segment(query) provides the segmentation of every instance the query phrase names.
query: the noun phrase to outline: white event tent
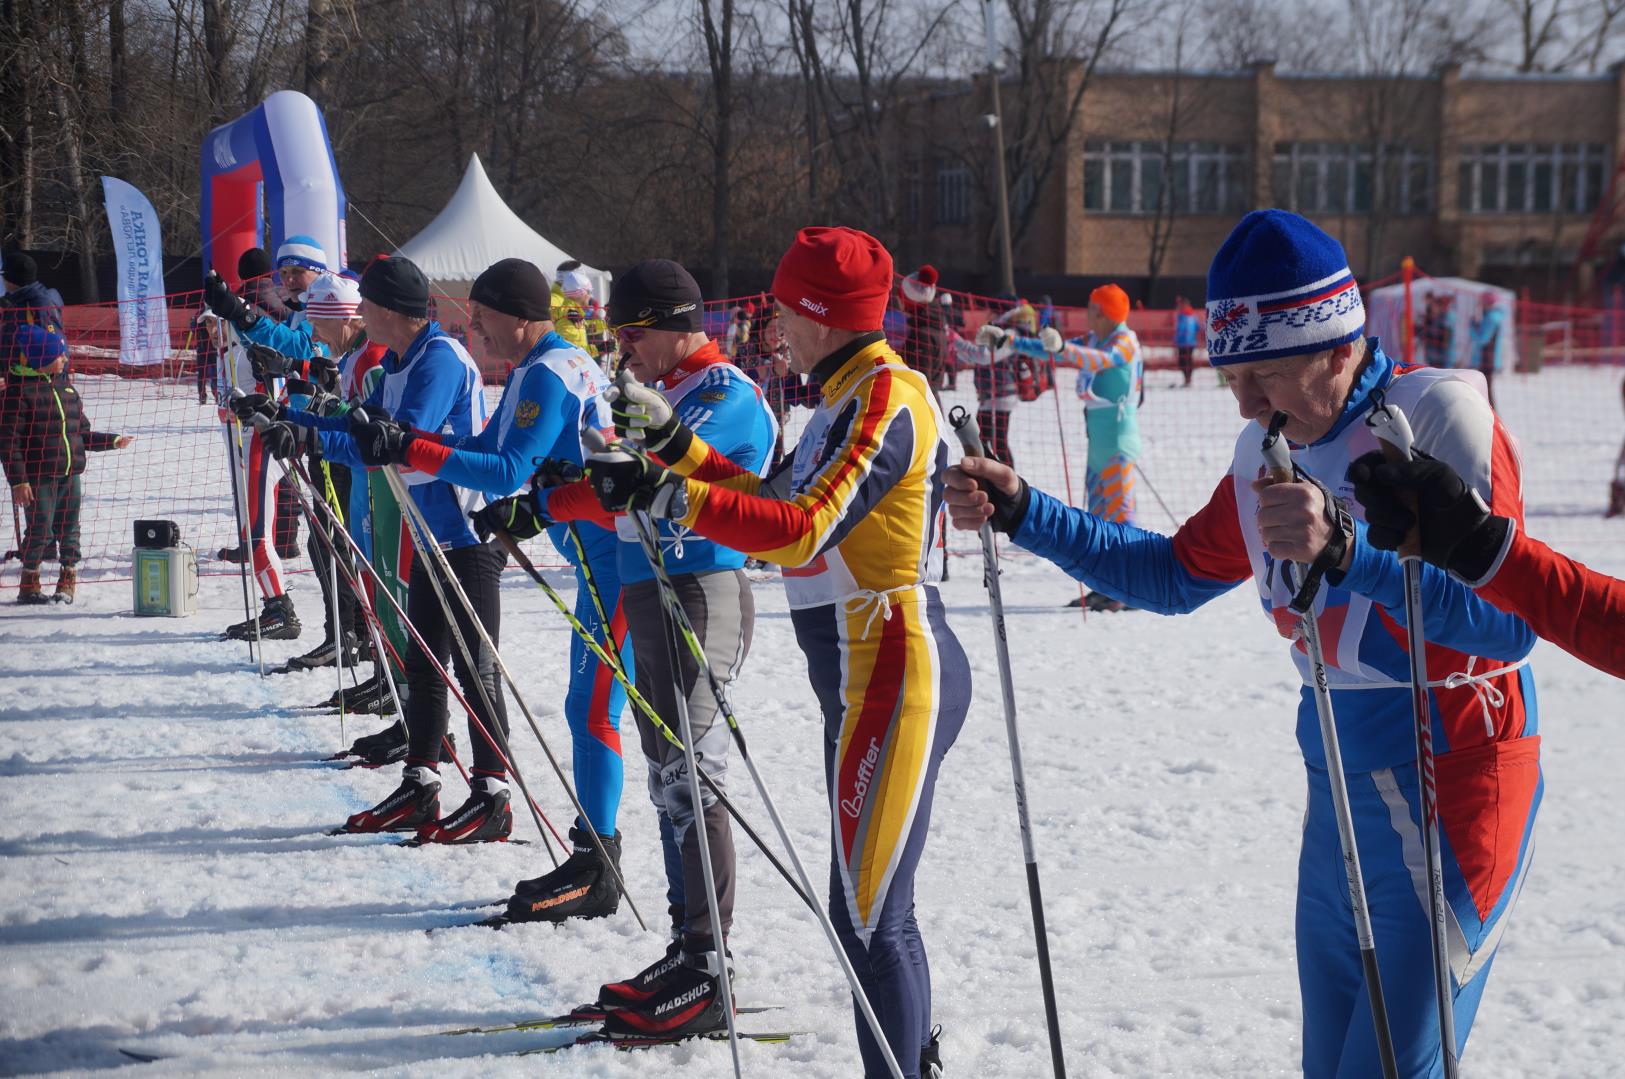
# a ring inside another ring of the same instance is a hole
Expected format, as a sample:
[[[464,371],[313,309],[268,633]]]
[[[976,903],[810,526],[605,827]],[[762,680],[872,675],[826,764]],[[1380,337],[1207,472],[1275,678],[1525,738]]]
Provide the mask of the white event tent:
[[[472,155],[459,187],[443,209],[424,229],[395,252],[412,260],[445,295],[465,298],[472,281],[487,267],[503,258],[518,257],[536,264],[552,281],[557,266],[573,257],[534,230],[508,206],[494,188],[477,154]],[[594,293],[601,303],[607,300],[611,274],[583,265],[579,270],[593,282]]]

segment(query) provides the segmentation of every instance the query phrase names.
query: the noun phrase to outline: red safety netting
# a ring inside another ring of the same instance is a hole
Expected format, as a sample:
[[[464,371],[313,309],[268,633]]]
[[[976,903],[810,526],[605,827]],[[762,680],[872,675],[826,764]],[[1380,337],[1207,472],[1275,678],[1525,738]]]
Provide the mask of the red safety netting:
[[[70,378],[92,432],[131,436],[127,447],[105,450],[95,435],[65,444],[84,469],[80,478],[79,553],[86,582],[128,580],[136,519],[169,519],[178,522],[183,541],[197,550],[202,573],[237,573],[218,553],[237,544],[237,519],[224,423],[216,402],[216,364],[194,321],[202,296],[193,291],[167,297],[168,350],[159,363],[135,366],[120,362],[119,304],[69,306],[58,315],[70,346]],[[1138,413],[1140,454],[1132,469],[1139,523],[1168,531],[1205,502],[1229,460],[1238,423],[1235,404],[1197,346],[1189,386],[1178,368],[1173,341],[1174,311],[1133,310],[1128,323],[1139,336],[1146,367]],[[1023,361],[1006,370],[1015,394],[1007,413],[1009,455],[1030,481],[1084,505],[1090,454],[1075,369]],[[991,393],[985,351],[974,344],[978,326],[1009,313],[1011,302],[939,288],[937,301],[924,306],[895,295],[885,328],[905,362],[927,374],[946,409],[959,405],[974,413]],[[763,387],[792,447],[809,416],[812,392],[779,361],[771,296],[759,295],[707,303],[707,329]],[[1524,303],[1518,306],[1519,332],[1546,364],[1625,362],[1625,314]],[[17,483],[50,480],[28,471],[61,464],[61,455],[43,427],[29,434],[15,421],[0,429],[0,442],[28,446],[7,456],[7,484],[0,491],[0,526],[7,551],[23,550],[30,506],[19,506],[12,492]],[[1086,310],[1058,306],[1005,319],[1027,330],[1046,320],[1068,337],[1085,332]],[[291,571],[306,569],[303,524],[296,538],[284,535]],[[476,348],[494,407],[506,366],[485,361]],[[447,329],[467,337],[455,301],[444,301]],[[12,556],[0,586],[16,587],[18,557]],[[1575,502],[1589,502],[1591,485],[1575,477]],[[541,564],[562,564],[545,543],[534,552]],[[42,557],[53,562],[61,555],[60,538]],[[955,554],[973,550],[954,542]]]

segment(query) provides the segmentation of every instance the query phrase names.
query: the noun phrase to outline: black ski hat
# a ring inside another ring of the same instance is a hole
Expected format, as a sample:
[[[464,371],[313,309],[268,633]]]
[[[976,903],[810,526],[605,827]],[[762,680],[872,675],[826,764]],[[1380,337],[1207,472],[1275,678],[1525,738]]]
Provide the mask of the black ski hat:
[[[507,258],[492,264],[475,279],[469,294],[470,300],[516,318],[536,321],[552,319],[552,298],[550,284],[544,273],[531,262],[517,258]]]
[[[404,316],[421,319],[428,317],[429,286],[427,280],[420,269],[407,258],[397,257],[378,257],[366,269],[360,283],[360,291],[363,298]]]
[[[3,252],[3,278],[19,288],[36,283],[38,279],[37,265],[34,259],[20,250],[13,249]]]
[[[636,264],[624,274],[617,276],[613,282],[607,307],[608,321],[612,327],[635,326],[680,332],[700,332],[703,328],[703,297],[697,282],[681,264],[667,259],[650,259]]]
[[[251,247],[240,255],[237,264],[237,273],[240,280],[247,280],[271,274],[273,268],[269,253],[261,247]]]

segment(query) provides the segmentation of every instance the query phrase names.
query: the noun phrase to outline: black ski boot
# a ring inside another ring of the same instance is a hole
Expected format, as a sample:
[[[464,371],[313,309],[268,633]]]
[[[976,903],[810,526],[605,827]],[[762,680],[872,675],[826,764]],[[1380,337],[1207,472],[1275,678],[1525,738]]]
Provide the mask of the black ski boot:
[[[329,637],[311,651],[288,660],[286,666],[287,670],[294,671],[332,667],[337,663],[340,655],[340,646]],[[346,666],[353,666],[356,661],[354,639],[346,634],[343,647],[343,653]]]
[[[627,980],[602,985],[596,1003],[607,1011],[636,1006],[662,991],[677,966],[681,953],[681,928],[675,925],[672,930],[672,938],[663,956]]]
[[[253,640],[257,636],[267,640],[294,640],[300,635],[301,625],[294,610],[290,597],[283,594],[265,599],[261,614],[256,618],[234,624],[225,630],[223,637],[234,640]],[[256,621],[260,629],[256,634]]]
[[[641,1002],[608,1011],[603,1029],[611,1036],[652,1036],[662,1038],[678,1038],[725,1029],[728,1020],[723,1009],[732,1004],[723,1000],[721,989],[721,956],[716,950],[694,951],[684,949],[679,954],[673,969],[662,978],[658,989]]]
[[[922,1079],[942,1079],[944,1074],[940,1052],[940,1044],[942,1029],[940,1024],[932,1027],[930,1039],[927,1044],[921,1051],[919,1073]]]
[[[573,826],[569,833],[573,849],[570,857],[553,871],[541,877],[519,881],[508,905],[507,916],[511,921],[543,921],[560,922],[570,918],[588,919],[608,916],[618,909],[620,894],[614,875],[606,868],[589,831]],[[617,870],[620,863],[621,838],[618,832],[613,836],[599,836]]]
[[[390,796],[373,808],[350,816],[341,831],[360,833],[414,831],[427,824],[432,824],[438,814],[441,782],[434,772],[424,767],[411,767],[404,770],[401,784]]]
[[[1082,606],[1091,612],[1106,613],[1113,613],[1131,610],[1125,603],[1098,591],[1091,591],[1084,597],[1070,600],[1067,606],[1072,607]]]
[[[249,560],[248,549],[240,542],[236,547],[220,549],[217,553],[217,559],[236,564],[242,564]]]
[[[410,742],[403,722],[398,723],[376,734],[357,740],[350,750],[358,759],[355,764],[362,767],[382,767],[404,761],[408,755]],[[455,736],[448,733],[440,755],[440,762],[451,762],[455,745]],[[366,743],[365,749],[357,749],[362,743]]]
[[[469,798],[454,812],[442,818],[421,824],[417,830],[417,841],[422,844],[459,844],[506,841],[511,835],[513,824],[510,792],[506,782],[499,778],[484,776],[475,780]]]

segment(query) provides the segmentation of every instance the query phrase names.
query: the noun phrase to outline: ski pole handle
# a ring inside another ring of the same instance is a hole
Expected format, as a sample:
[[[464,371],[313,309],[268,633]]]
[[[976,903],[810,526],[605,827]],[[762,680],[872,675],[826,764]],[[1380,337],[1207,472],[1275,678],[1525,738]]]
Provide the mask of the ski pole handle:
[[[1262,448],[1266,468],[1270,479],[1275,483],[1290,482],[1295,478],[1288,444],[1281,431],[1291,417],[1284,411],[1276,411],[1272,416]]]
[[[960,441],[965,456],[983,457],[987,455],[979,434],[979,429],[967,409],[957,404],[949,412],[949,421]]]
[[[1414,457],[1414,434],[1402,410],[1398,407],[1384,402],[1371,411],[1365,422],[1375,435],[1385,459],[1395,463],[1409,462]],[[1421,558],[1421,545],[1419,531],[1420,518],[1416,494],[1407,491],[1401,497],[1417,521],[1397,550],[1398,555],[1402,560]]]

